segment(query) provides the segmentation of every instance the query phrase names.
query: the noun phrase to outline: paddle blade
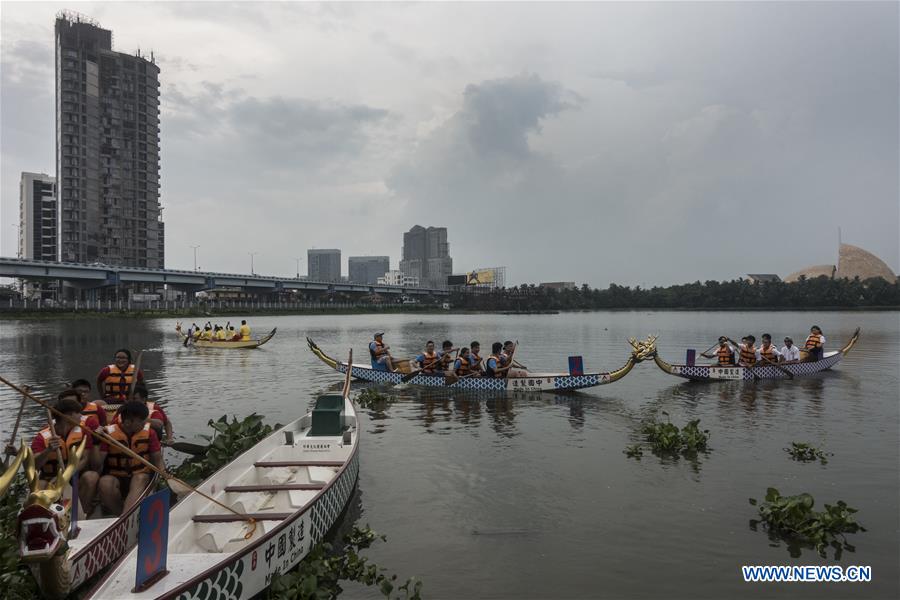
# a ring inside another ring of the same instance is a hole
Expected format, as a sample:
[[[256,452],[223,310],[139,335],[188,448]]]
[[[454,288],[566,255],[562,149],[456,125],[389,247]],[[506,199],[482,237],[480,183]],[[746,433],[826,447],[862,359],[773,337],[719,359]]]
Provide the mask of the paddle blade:
[[[175,441],[168,446],[174,450],[195,456],[205,454],[209,448],[208,444],[201,444],[182,441]]]

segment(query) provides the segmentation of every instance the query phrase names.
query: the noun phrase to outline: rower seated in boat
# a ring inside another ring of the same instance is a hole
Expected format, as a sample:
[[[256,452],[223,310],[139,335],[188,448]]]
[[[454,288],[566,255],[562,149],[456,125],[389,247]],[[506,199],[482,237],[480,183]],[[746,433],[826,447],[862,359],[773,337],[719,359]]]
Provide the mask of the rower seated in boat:
[[[235,331],[233,324],[229,329],[227,333],[227,339],[230,341],[237,341],[241,340],[241,335]]]
[[[203,332],[200,334],[199,339],[202,340],[209,341],[213,339],[213,332],[211,324],[207,323],[204,328]]]
[[[138,500],[151,479],[151,469],[114,444],[103,443],[100,450],[105,465],[104,473],[99,482],[100,501],[104,509],[111,514],[119,515]],[[119,413],[120,422],[111,424],[107,428],[108,435],[160,469],[164,469],[159,438],[147,420],[150,413],[146,405],[136,401],[125,402]]]
[[[31,448],[34,454],[35,466],[39,472],[38,489],[46,489],[51,481],[58,475],[60,457],[65,464],[68,460],[69,453],[86,438],[85,450],[77,467],[79,500],[86,512],[90,512],[97,489],[99,475],[97,471],[90,469],[91,455],[97,456],[92,437],[84,425],[75,425],[67,418],[53,419],[53,427],[49,425],[39,431],[32,441]],[[82,420],[82,406],[76,390],[68,389],[59,394],[55,407],[57,411],[74,420]]]
[[[470,352],[468,347],[464,347],[460,349],[459,355],[455,359],[452,372],[459,377],[464,377],[472,373],[472,369],[470,359]]]
[[[242,320],[239,332],[241,337],[239,338],[243,341],[251,341],[251,330],[246,320]]]
[[[761,337],[761,344],[756,353],[757,361],[764,363],[774,363],[779,361],[781,356],[780,352],[772,343],[771,335],[765,332]]]
[[[395,371],[388,345],[384,344],[383,339],[384,332],[376,332],[373,336],[373,341],[369,343],[368,348],[370,353],[371,365],[373,369],[382,371],[395,372]]]
[[[434,374],[438,368],[440,356],[435,350],[435,346],[433,340],[426,341],[425,349],[423,353],[415,357],[418,366],[424,374]]]
[[[135,401],[142,402],[147,406],[149,414],[148,421],[160,440],[162,445],[169,445],[174,441],[173,436],[173,429],[170,421],[161,406],[149,399],[149,394],[146,385],[142,384],[135,385],[133,397]],[[117,415],[116,423],[121,423],[121,416]]]
[[[725,336],[720,336],[718,340],[718,347],[714,355],[707,352],[702,353],[701,356],[708,358],[716,358],[718,366],[735,366],[735,348],[729,342],[728,338]]]
[[[226,341],[226,335],[225,330],[223,327],[216,325],[215,338],[218,341]]]
[[[757,358],[757,350],[755,346],[755,336],[749,335],[742,338],[742,343],[738,346],[739,356],[739,366],[752,367],[755,365]]]
[[[501,357],[502,362],[501,367],[506,368],[504,377],[526,377],[528,374],[523,365],[522,365],[513,359],[511,364],[509,364],[510,358],[513,354],[515,348],[515,344],[512,341],[508,340],[504,342]]]
[[[438,361],[435,369],[439,372],[446,373],[452,372],[454,362],[455,358],[453,354],[454,350],[452,341],[446,339],[442,344],[442,349],[438,354]]]
[[[800,350],[793,342],[792,338],[788,336],[784,338],[784,346],[780,349],[781,361],[784,362],[799,362],[800,358]]]
[[[807,361],[815,361],[820,360],[823,356],[824,350],[825,338],[820,327],[815,325],[810,328],[810,333],[805,342],[805,349],[807,353]]]
[[[505,375],[505,371],[498,371],[501,367],[501,353],[503,346],[499,341],[492,344],[492,352],[485,362],[484,376],[492,378],[501,378]]]
[[[470,372],[479,374],[474,376],[478,376],[483,372],[482,361],[480,354],[480,343],[477,341],[473,341],[470,345],[469,359],[470,365]]]
[[[90,399],[92,388],[90,382],[85,379],[77,379],[71,383],[70,387],[75,391],[82,406],[82,415],[89,424],[92,430],[96,430],[100,427],[107,425],[107,418],[106,410],[102,407],[106,404],[101,401],[94,401]]]

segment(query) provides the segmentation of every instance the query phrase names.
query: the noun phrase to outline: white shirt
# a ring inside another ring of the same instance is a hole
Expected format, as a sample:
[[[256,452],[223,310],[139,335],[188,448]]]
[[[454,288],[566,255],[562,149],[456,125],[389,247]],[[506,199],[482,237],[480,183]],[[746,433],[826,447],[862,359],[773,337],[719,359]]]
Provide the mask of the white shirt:
[[[781,355],[781,352],[774,345],[770,345],[769,348],[774,353],[776,362]],[[757,348],[756,353],[756,360],[760,362],[762,356],[759,348]]]
[[[781,348],[780,353],[785,361],[796,361],[800,359],[800,349],[796,345],[792,345],[789,349],[786,345]]]

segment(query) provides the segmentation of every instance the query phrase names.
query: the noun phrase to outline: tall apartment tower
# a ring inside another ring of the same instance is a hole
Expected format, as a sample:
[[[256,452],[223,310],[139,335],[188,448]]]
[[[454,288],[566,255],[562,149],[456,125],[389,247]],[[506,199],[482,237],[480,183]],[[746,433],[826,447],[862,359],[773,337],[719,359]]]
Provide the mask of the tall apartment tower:
[[[447,241],[447,229],[443,227],[424,227],[417,225],[404,234],[402,256],[400,263],[400,271],[405,275],[418,278],[421,286],[436,288],[447,288],[447,277],[452,274],[452,259],[449,255],[449,245]]]
[[[56,261],[58,252],[57,239],[57,205],[56,178],[45,174],[22,172],[20,182],[19,244],[18,257],[26,259]]]
[[[164,239],[159,198],[159,68],[151,58],[112,51],[112,33],[87,18],[69,13],[59,13],[56,22],[56,153],[59,207],[59,259],[65,261],[157,268],[164,268]]]
[[[307,258],[308,272],[308,279],[313,281],[330,282],[341,282],[341,251],[338,249],[309,249]]]
[[[383,277],[390,269],[388,256],[360,256],[356,257],[349,257],[348,262],[348,279],[349,283],[367,284],[371,285],[376,284],[379,277]]]

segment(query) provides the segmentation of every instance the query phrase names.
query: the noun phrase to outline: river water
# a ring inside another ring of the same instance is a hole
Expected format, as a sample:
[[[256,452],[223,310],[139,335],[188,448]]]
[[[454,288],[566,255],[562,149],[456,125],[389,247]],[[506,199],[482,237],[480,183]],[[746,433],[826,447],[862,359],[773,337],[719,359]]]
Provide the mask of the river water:
[[[635,311],[531,315],[378,315],[258,317],[250,320],[256,334],[278,327],[274,341],[254,351],[219,351],[182,348],[169,320],[118,320],[0,321],[0,375],[50,396],[75,377],[93,380],[118,347],[141,349],[150,391],[173,419],[177,438],[206,432],[206,422],[223,414],[264,413],[271,422],[286,422],[304,413],[317,394],[340,386],[341,377],[316,360],[306,348],[306,335],[334,356],[344,356],[351,345],[358,360],[365,360],[372,332],[382,329],[395,357],[413,354],[429,339],[455,342],[519,340],[518,359],[533,370],[566,371],[568,355],[583,355],[586,370],[610,370],[621,366],[630,352],[626,337],[659,334],[659,353],[670,362],[683,362],[685,348],[706,349],[722,332],[733,338],[770,331],[776,341],[788,334],[801,343],[811,323],[821,325],[832,349],[844,343],[857,325],[863,329],[859,344],[834,371],[792,381],[690,383],[663,373],[651,362],[639,365],[622,381],[572,394],[480,395],[404,386],[386,389],[396,400],[381,410],[361,410],[363,433],[359,490],[349,518],[389,536],[366,554],[401,577],[421,577],[427,598],[851,597],[898,598],[898,538],[900,534],[900,385],[898,363],[900,324],[897,312],[657,312]],[[771,485],[785,494],[812,493],[818,507],[841,499],[859,510],[858,519],[869,531],[848,537],[856,551],[821,559],[811,549],[792,559],[787,547],[748,525],[757,514],[747,498],[762,498]],[[694,461],[661,459],[647,452],[640,461],[625,456],[623,448],[638,441],[641,420],[664,415],[679,425],[696,418],[712,433],[710,453]],[[794,584],[745,584],[740,565],[830,564],[872,566],[872,583]],[[826,464],[793,462],[783,449],[793,441],[808,442],[833,453]],[[0,389],[0,434],[7,439],[19,402],[13,392]],[[44,423],[41,411],[29,406],[22,427],[30,436]],[[381,597],[376,590],[348,586],[347,596]]]

